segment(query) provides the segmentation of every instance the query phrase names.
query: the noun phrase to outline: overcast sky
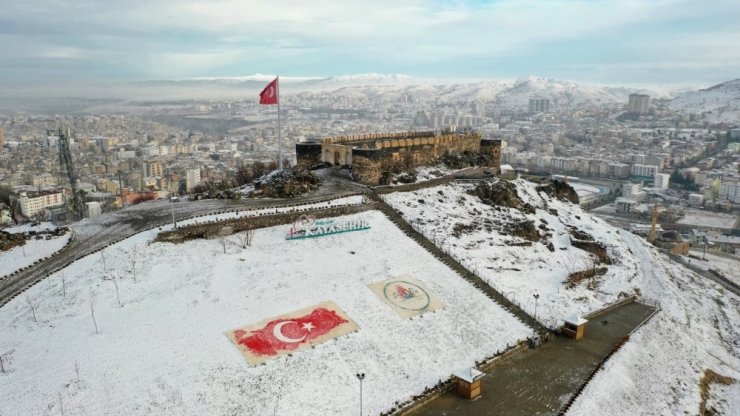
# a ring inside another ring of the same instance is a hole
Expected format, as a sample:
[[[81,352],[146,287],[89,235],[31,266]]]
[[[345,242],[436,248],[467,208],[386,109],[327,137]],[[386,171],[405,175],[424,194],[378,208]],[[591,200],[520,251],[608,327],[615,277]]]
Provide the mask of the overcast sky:
[[[360,73],[400,73],[418,77],[464,79],[509,78],[532,75],[603,84],[673,84],[706,85],[740,77],[740,1],[710,0],[595,0],[583,1],[549,0],[453,1],[380,0],[260,0],[9,0],[0,7],[0,85],[14,86],[53,82],[147,80],[210,76],[237,76],[258,73],[276,73],[293,76],[326,76]]]

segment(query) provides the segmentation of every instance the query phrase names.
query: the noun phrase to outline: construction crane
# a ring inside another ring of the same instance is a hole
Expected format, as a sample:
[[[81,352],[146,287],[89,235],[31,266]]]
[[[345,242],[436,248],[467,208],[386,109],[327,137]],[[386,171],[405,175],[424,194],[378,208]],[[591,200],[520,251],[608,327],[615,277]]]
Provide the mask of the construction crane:
[[[78,218],[84,218],[84,203],[81,198],[78,187],[78,180],[72,159],[70,148],[70,129],[62,130],[60,127],[57,132],[58,139],[59,157],[60,170],[64,172],[66,171],[67,178],[70,184],[72,192],[72,204],[68,209]],[[47,134],[52,135],[51,130]]]

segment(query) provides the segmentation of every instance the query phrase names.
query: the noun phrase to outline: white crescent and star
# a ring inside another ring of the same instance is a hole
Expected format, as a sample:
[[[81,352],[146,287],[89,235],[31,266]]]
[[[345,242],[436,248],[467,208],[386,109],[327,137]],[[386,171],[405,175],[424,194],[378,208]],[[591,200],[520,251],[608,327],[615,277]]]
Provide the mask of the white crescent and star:
[[[268,90],[267,95],[268,98],[272,98],[274,95],[274,87],[270,86]]]
[[[276,339],[282,342],[287,343],[295,343],[302,342],[306,337],[306,333],[300,338],[291,338],[284,335],[282,331],[283,326],[293,323],[293,324],[297,323],[294,321],[284,321],[277,324],[273,329],[273,334]],[[301,328],[309,332],[315,328],[313,324],[309,322],[303,324]]]

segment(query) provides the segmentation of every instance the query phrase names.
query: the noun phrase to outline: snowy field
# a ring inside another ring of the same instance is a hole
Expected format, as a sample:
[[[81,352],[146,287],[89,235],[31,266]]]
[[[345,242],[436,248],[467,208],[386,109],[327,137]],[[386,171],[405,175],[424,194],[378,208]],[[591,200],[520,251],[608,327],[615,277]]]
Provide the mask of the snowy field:
[[[624,234],[625,240],[635,255],[633,260],[640,270],[635,281],[645,296],[659,300],[663,310],[636,333],[624,347],[608,361],[603,370],[598,373],[571,408],[570,415],[674,415],[699,413],[700,397],[699,382],[705,370],[709,369],[735,380],[732,385],[710,384],[709,389],[709,403],[722,415],[737,415],[740,408],[740,299],[711,281],[700,277],[683,267],[671,262],[637,236]]]
[[[0,351],[8,374],[0,374],[0,415],[61,415],[98,415],[347,415],[356,413],[359,406],[357,371],[367,373],[363,385],[364,411],[376,415],[448,378],[453,371],[497,352],[530,335],[532,331],[417,245],[376,210],[342,218],[370,221],[372,229],[307,240],[285,241],[287,225],[256,230],[253,246],[242,249],[233,235],[224,255],[219,240],[198,240],[182,244],[151,243],[156,231],[144,232],[76,262],[37,285],[0,309]],[[223,332],[325,301],[335,301],[360,327],[358,331],[254,367],[249,365]],[[409,273],[425,283],[445,304],[442,309],[409,319],[402,319],[365,285]],[[91,296],[96,297],[95,317],[101,333],[97,334],[91,315]],[[37,307],[35,323],[29,302]],[[112,277],[120,290],[120,307]]]
[[[714,254],[711,250],[706,252],[706,254],[701,250],[691,250],[690,254],[696,258],[688,258],[684,257],[681,259],[687,263],[690,259],[690,264],[705,270],[713,269],[718,271],[736,284],[740,285],[740,258],[737,257],[731,258]],[[706,260],[701,259],[706,256]]]
[[[15,247],[8,251],[0,251],[0,277],[8,275],[19,269],[30,265],[40,259],[50,256],[63,248],[72,236],[68,231],[64,236],[56,237],[52,236],[50,240],[41,239],[37,240],[34,238],[27,240],[25,246]],[[40,231],[51,230],[57,227],[50,223],[41,223],[40,225],[34,226],[27,224],[7,228],[3,230],[12,233],[21,233],[31,231]]]
[[[702,210],[690,209],[686,209],[684,217],[676,223],[687,225],[693,225],[699,227],[721,228],[730,229],[734,227],[738,219],[735,215]]]
[[[478,197],[465,193],[476,186],[472,184],[453,183],[411,192],[396,193],[385,195],[385,200],[401,213],[415,228],[508,298],[522,307],[527,313],[534,315],[537,307],[537,319],[547,326],[553,327],[562,324],[562,318],[576,314],[585,315],[617,300],[620,294],[633,294],[636,285],[633,281],[637,271],[635,264],[623,261],[631,254],[622,237],[627,234],[582,211],[580,207],[552,199],[544,194],[538,194],[533,183],[519,179],[514,182],[522,199],[538,208],[535,214],[528,214],[520,210],[503,207],[500,211],[481,202]],[[564,283],[570,273],[591,268],[591,254],[572,246],[567,226],[572,226],[591,235],[595,240],[605,244],[614,264],[609,266],[606,274],[597,278],[595,290],[588,289],[586,280],[569,289]],[[552,234],[553,253],[540,241],[528,246],[508,245],[525,242],[522,238],[502,234],[498,231],[499,225],[522,220],[531,220],[539,227],[542,223]],[[488,232],[484,226],[456,237],[452,234],[457,223],[466,226],[476,222],[493,224],[494,232]],[[549,208],[557,209],[558,217],[544,209],[545,201]],[[534,293],[541,295],[535,305]]]

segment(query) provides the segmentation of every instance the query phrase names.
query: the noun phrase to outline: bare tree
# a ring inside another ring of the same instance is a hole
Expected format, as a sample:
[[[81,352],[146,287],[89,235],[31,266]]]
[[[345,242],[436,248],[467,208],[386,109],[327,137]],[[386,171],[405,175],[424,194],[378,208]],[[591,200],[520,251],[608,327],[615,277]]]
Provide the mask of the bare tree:
[[[136,282],[136,265],[138,258],[138,248],[135,244],[131,249],[130,256],[129,256],[132,268],[132,273],[134,282]]]
[[[63,270],[60,275],[62,283],[62,291],[63,297],[66,297],[66,281],[65,276]]]
[[[96,334],[99,334],[99,330],[95,316],[96,298],[95,292],[91,292],[90,297],[90,304],[91,314],[94,324]]]
[[[116,296],[117,301],[119,305],[119,308],[123,306],[120,300],[119,290],[117,282],[117,279],[115,275],[111,275],[110,277],[103,277],[103,280],[109,280],[113,282],[115,290]]]
[[[248,229],[250,230],[247,230],[242,233],[237,234],[237,237],[239,242],[241,246],[245,249],[249,246],[251,246],[253,240],[254,234],[254,230],[252,229]]]
[[[104,250],[102,250],[100,251],[101,255],[103,268],[104,273],[107,273],[106,260],[104,253]]]
[[[59,398],[60,412],[62,416],[64,416],[64,408],[62,399],[62,395],[60,391],[59,394]]]
[[[38,322],[37,315],[38,306],[38,302],[37,300],[33,300],[29,297],[31,296],[26,295],[26,301],[28,305],[31,310],[34,322]]]
[[[3,355],[1,353],[0,355],[0,371],[4,374],[6,374],[6,371],[3,359]]]
[[[226,251],[227,243],[227,238],[224,236],[220,236],[219,239],[220,244],[222,245],[223,252],[225,255]]]
[[[77,361],[75,363],[76,383],[79,390],[80,387],[80,380],[79,369],[79,365]]]

